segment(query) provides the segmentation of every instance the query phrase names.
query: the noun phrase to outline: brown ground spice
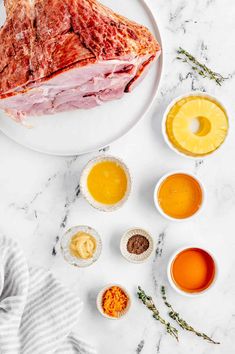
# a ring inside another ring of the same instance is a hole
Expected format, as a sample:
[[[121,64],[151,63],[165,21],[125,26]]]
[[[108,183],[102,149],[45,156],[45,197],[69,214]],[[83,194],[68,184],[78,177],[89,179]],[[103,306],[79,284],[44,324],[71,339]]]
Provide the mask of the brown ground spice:
[[[144,236],[137,234],[135,235],[134,235],[128,240],[127,247],[128,252],[134,254],[138,255],[141,254],[146,251],[149,247],[149,243],[148,239]]]

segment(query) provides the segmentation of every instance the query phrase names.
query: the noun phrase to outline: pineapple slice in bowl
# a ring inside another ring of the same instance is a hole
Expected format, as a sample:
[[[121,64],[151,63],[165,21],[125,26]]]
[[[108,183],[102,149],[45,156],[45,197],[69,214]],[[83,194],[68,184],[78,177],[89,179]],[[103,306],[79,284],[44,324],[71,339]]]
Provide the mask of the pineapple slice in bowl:
[[[204,157],[214,152],[222,145],[226,138],[228,133],[229,127],[228,115],[226,110],[222,104],[214,97],[206,93],[198,92],[193,92],[177,98],[169,105],[164,115],[162,128],[164,137],[168,145],[175,151],[186,156],[194,158]]]

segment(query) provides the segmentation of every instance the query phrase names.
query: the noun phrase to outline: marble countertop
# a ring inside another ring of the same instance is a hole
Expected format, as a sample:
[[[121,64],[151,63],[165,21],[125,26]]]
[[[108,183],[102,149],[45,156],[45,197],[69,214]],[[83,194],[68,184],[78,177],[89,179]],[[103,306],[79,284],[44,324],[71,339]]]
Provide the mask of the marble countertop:
[[[1,134],[0,145],[0,232],[18,241],[27,255],[30,264],[48,268],[63,282],[79,295],[84,302],[84,308],[77,330],[83,338],[95,346],[100,354],[170,354],[206,354],[215,353],[232,354],[235,350],[235,247],[234,226],[235,204],[235,140],[234,105],[235,41],[228,38],[235,36],[235,6],[233,0],[199,0],[195,1],[177,0],[147,0],[157,16],[164,39],[165,71],[156,101],[149,115],[137,124],[133,130],[109,148],[109,153],[120,157],[127,163],[133,176],[133,189],[130,199],[120,210],[105,214],[95,210],[79,195],[79,178],[81,170],[87,160],[99,152],[84,156],[64,158],[47,156],[30,151],[14,143]],[[161,135],[161,118],[168,103],[176,96],[191,90],[205,90],[221,98],[231,112],[230,135],[221,151],[207,159],[195,161],[178,156],[167,147]],[[207,192],[207,206],[197,218],[187,222],[175,223],[163,219],[155,209],[152,196],[155,183],[161,175],[173,169],[184,169],[197,174],[204,182]],[[192,243],[206,246],[217,255],[220,273],[216,287],[206,294],[194,299],[181,296],[169,287],[166,278],[166,266],[169,255],[178,247]],[[167,286],[169,299],[189,323],[220,341],[221,345],[211,345],[191,334],[180,331],[180,343],[176,343],[152,317],[135,296],[137,285],[142,285],[147,292],[153,295],[162,314],[167,314],[158,289],[163,283]],[[60,252],[59,239],[67,228],[78,224],[87,224],[98,230],[103,240],[103,252],[98,262],[88,269],[77,269],[65,263]],[[95,301],[98,290],[105,285],[114,282],[123,284],[133,296],[133,306],[128,316],[120,321],[110,321],[100,316],[96,309]],[[146,228],[153,234],[157,245],[155,255],[146,263],[141,265],[129,264],[121,255],[119,249],[120,238],[127,229],[136,226]],[[229,77],[222,87],[193,74],[189,66],[176,60],[176,49],[181,45],[217,71]]]

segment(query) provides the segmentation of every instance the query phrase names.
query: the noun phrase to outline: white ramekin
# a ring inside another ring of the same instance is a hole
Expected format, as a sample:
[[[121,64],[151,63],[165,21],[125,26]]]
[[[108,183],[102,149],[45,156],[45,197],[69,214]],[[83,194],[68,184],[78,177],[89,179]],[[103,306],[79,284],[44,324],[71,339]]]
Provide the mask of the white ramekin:
[[[123,318],[128,312],[130,308],[131,304],[131,298],[128,292],[124,287],[119,284],[110,284],[101,289],[97,296],[96,303],[98,311],[102,314],[101,315],[109,319],[116,320]],[[105,291],[114,286],[116,286],[118,287],[125,293],[128,298],[128,304],[126,308],[119,316],[120,317],[114,317],[110,316],[105,313],[104,312],[102,306],[103,294],[104,296]]]
[[[102,249],[102,242],[100,237],[97,231],[90,227],[85,225],[78,225],[80,226],[76,226],[72,227],[65,232],[61,239],[61,251],[64,258],[68,263],[74,266],[81,267],[85,267],[89,266],[95,262],[97,261],[100,256]],[[72,255],[70,251],[70,243],[73,236],[79,232],[84,232],[89,234],[95,238],[96,242],[96,249],[92,257],[88,259],[84,259],[78,258]]]
[[[178,154],[178,155],[186,157],[193,160],[197,159],[204,159],[211,156],[212,155],[219,151],[225,143],[227,139],[229,132],[229,114],[223,103],[216,97],[210,94],[204,92],[198,91],[192,91],[185,94],[179,96],[172,100],[165,110],[162,121],[162,132],[164,140],[166,143],[170,148],[172,150]],[[195,96],[206,97],[213,100],[219,104],[222,107],[226,114],[228,119],[228,129],[226,137],[224,141],[217,149],[212,152],[205,155],[199,156],[192,156],[182,152],[177,149],[172,143],[169,139],[166,130],[166,122],[168,114],[174,105],[179,101],[184,98],[191,97],[191,96]]]
[[[197,297],[202,295],[206,293],[212,289],[217,281],[218,277],[218,263],[216,258],[214,254],[209,250],[203,246],[199,245],[190,245],[179,248],[170,256],[168,263],[167,270],[167,277],[170,284],[175,291],[182,295],[189,297]],[[178,287],[177,286],[172,278],[171,272],[171,268],[174,261],[177,255],[185,250],[190,249],[192,248],[200,249],[202,250],[209,254],[212,258],[214,262],[215,266],[215,274],[212,282],[209,286],[209,287],[202,291],[198,292],[191,293],[183,291],[183,290]]]
[[[174,170],[164,175],[158,180],[158,181],[154,189],[154,194],[153,199],[154,197],[154,203],[158,211],[161,215],[167,219],[172,221],[181,222],[187,220],[189,220],[195,217],[201,212],[205,205],[206,199],[206,195],[205,188],[202,182],[193,174],[187,171],[183,170]],[[163,181],[168,177],[175,174],[184,174],[189,176],[193,178],[197,181],[201,188],[202,192],[202,202],[200,208],[191,216],[186,218],[182,218],[182,219],[172,217],[165,213],[162,209],[159,203],[158,198],[158,191]]]
[[[89,203],[90,205],[99,210],[108,212],[109,211],[113,211],[121,207],[127,200],[130,194],[132,182],[131,180],[131,176],[128,168],[124,162],[120,159],[119,158],[108,155],[102,155],[97,157],[96,157],[89,161],[83,170],[80,179],[80,188],[81,192],[84,197]],[[87,180],[89,173],[94,165],[98,163],[105,161],[111,161],[115,162],[120,165],[123,169],[126,175],[127,179],[127,189],[125,194],[123,198],[118,203],[109,205],[110,204],[103,204],[96,201],[90,194],[87,187]]]
[[[150,233],[145,230],[141,228],[132,228],[125,232],[121,239],[120,246],[121,253],[125,259],[126,259],[130,262],[135,263],[142,263],[149,259],[153,252],[155,243]],[[127,247],[128,240],[133,236],[138,234],[144,236],[149,242],[149,247],[146,251],[139,255],[128,252]]]

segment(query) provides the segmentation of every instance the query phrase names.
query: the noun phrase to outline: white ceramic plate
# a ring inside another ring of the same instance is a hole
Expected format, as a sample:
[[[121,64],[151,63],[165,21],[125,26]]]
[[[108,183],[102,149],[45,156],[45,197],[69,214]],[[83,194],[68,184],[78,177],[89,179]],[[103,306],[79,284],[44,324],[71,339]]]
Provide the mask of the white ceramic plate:
[[[106,103],[99,107],[89,110],[79,110],[71,112],[64,112],[51,116],[29,117],[26,122],[33,127],[28,128],[11,120],[3,111],[0,111],[0,130],[6,135],[18,143],[31,149],[44,153],[59,155],[70,155],[81,154],[99,149],[108,145],[121,137],[129,131],[148,111],[155,98],[161,77],[163,62],[163,53],[155,64],[153,65],[146,77],[132,93],[126,95],[120,100]],[[161,45],[162,45],[160,33],[154,16],[144,0],[100,0],[107,6],[131,19],[148,27],[154,34]],[[3,2],[0,0],[0,26],[4,21],[4,11]]]

